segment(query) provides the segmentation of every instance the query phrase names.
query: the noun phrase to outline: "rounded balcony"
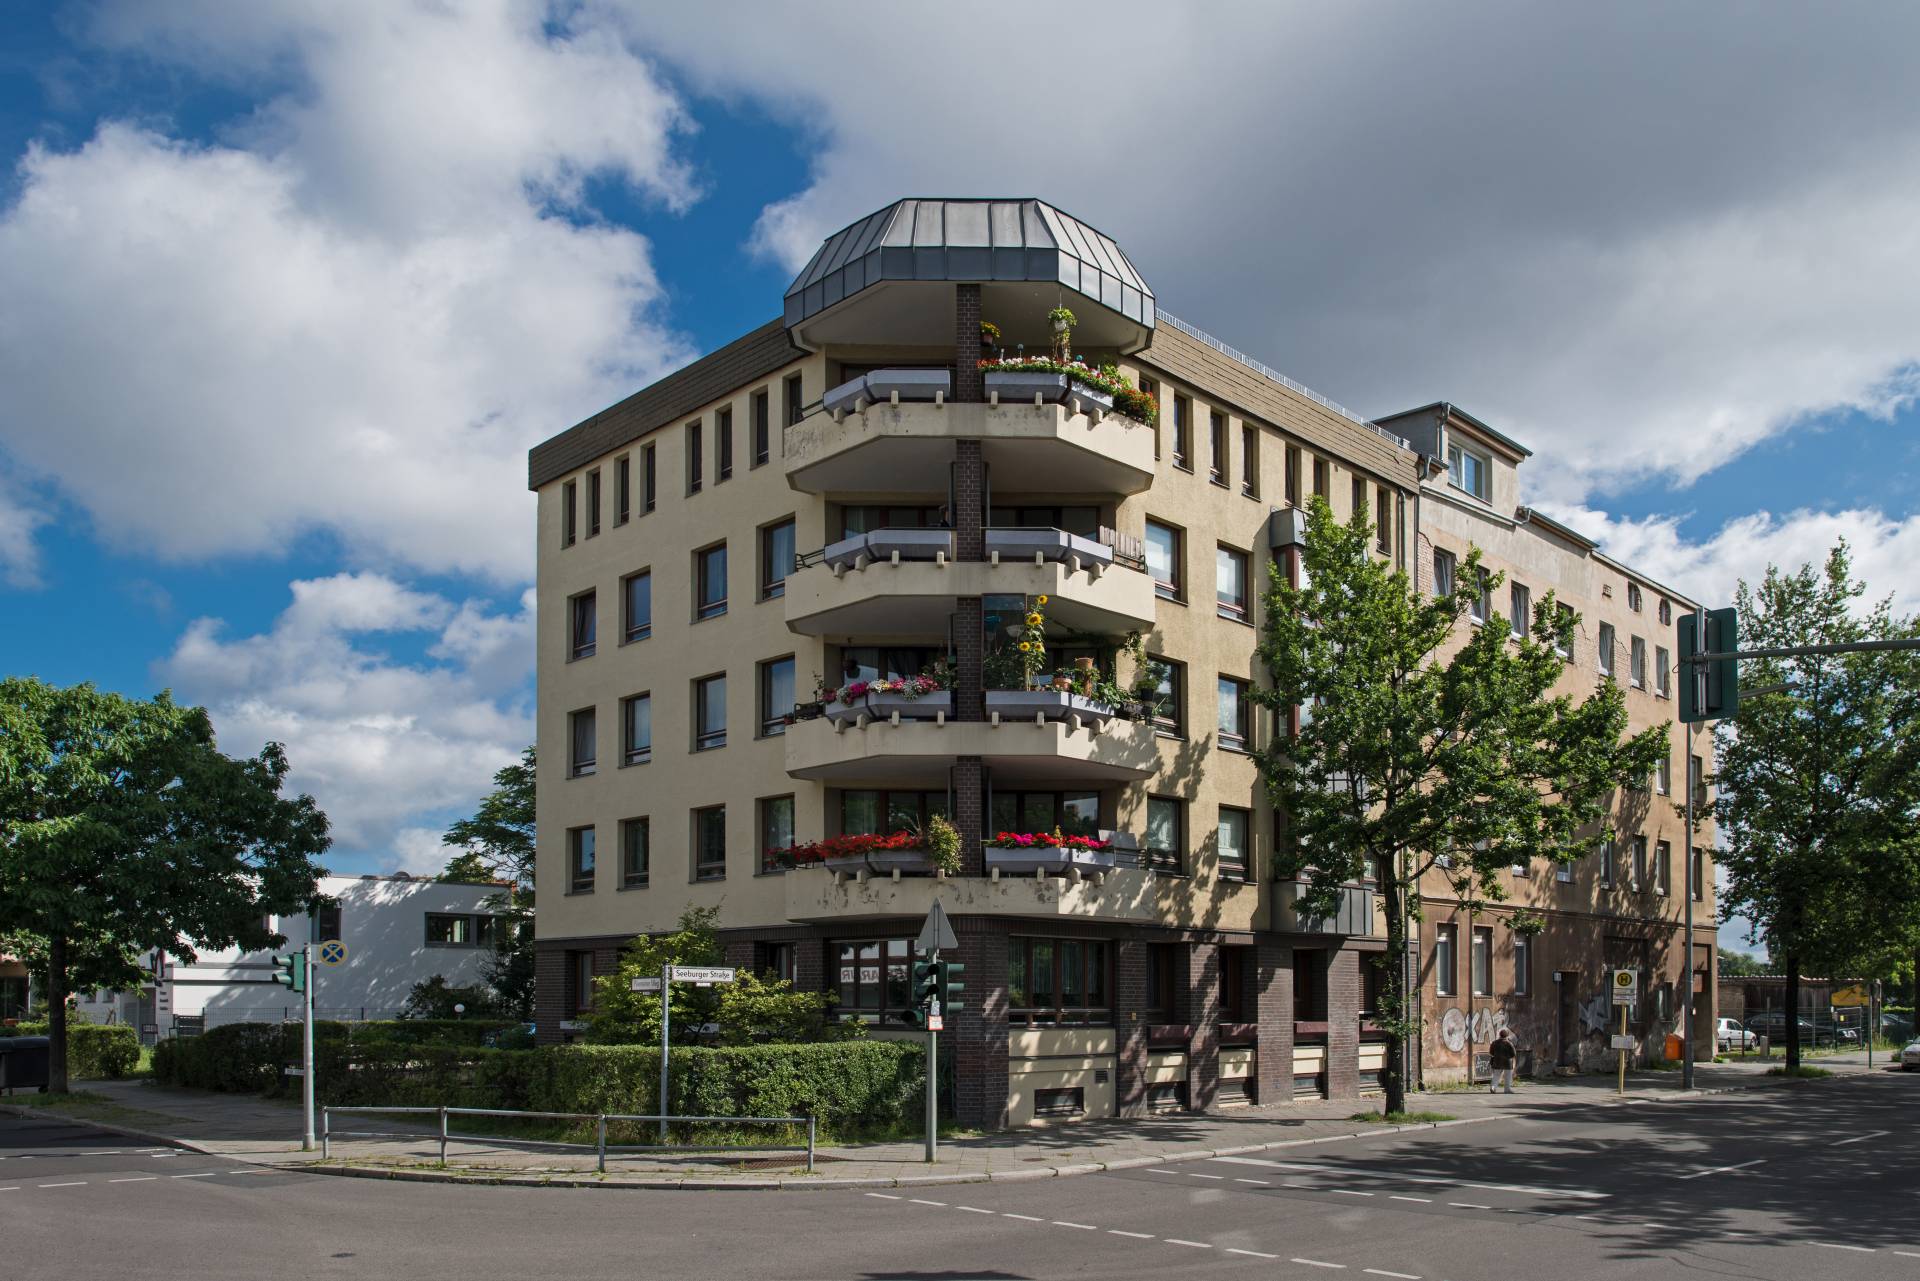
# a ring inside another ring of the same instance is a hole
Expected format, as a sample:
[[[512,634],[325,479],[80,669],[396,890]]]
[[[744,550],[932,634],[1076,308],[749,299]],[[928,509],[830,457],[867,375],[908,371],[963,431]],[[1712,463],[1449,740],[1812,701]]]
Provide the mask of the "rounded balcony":
[[[835,714],[795,723],[785,733],[786,766],[790,776],[845,787],[943,787],[955,762],[962,757],[986,758],[1007,785],[1017,785],[1023,776],[1062,784],[1132,782],[1148,777],[1158,765],[1158,745],[1152,724],[1125,719],[1074,694],[1051,691],[990,691],[987,696],[988,721],[953,721],[947,698],[861,707],[853,715]]]

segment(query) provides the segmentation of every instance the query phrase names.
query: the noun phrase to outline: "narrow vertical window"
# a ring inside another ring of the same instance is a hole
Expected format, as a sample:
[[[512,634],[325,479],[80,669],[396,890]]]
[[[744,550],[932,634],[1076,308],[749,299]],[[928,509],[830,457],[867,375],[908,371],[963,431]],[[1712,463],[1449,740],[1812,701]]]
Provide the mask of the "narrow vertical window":
[[[1288,505],[1295,508],[1302,506],[1302,452],[1299,446],[1287,445],[1285,453],[1284,497]]]
[[[761,663],[759,675],[760,732],[763,736],[783,734],[787,723],[785,718],[793,712],[795,705],[795,660],[793,655]]]
[[[731,409],[722,409],[716,412],[715,430],[716,436],[716,483],[723,482],[731,478],[733,470],[733,441]]]
[[[1248,683],[1228,676],[1219,676],[1218,681],[1218,740],[1222,748],[1237,751],[1246,751],[1250,748],[1251,728],[1251,709],[1248,692]]]
[[[1241,461],[1242,491],[1244,495],[1255,498],[1259,497],[1259,429],[1251,424],[1243,424],[1241,435]]]
[[[1436,597],[1451,597],[1455,587],[1456,559],[1452,552],[1436,549],[1433,558],[1433,590]]]
[[[1220,545],[1216,551],[1216,591],[1218,616],[1242,622],[1248,621],[1249,600],[1248,595],[1248,557],[1246,553]]]
[[[1437,996],[1457,995],[1457,925],[1443,924],[1436,927],[1436,940],[1434,952],[1435,984]]]
[[[1219,872],[1222,879],[1241,881],[1249,880],[1251,815],[1248,810],[1222,806],[1219,812],[1218,846]]]
[[[615,494],[615,508],[614,525],[619,526],[628,522],[631,515],[631,457],[623,454],[615,462],[614,484]]]
[[[624,577],[622,585],[623,642],[633,642],[650,637],[652,620],[651,577],[650,571],[641,571]]]
[[[780,870],[776,854],[795,845],[794,820],[794,796],[786,795],[760,799],[759,804],[760,863],[762,872]]]
[[[1671,667],[1670,652],[1666,647],[1656,646],[1654,654],[1654,678],[1656,695],[1663,698],[1671,697]]]
[[[642,514],[654,512],[656,506],[657,482],[657,458],[655,445],[649,443],[643,450],[643,477]]]
[[[597,763],[597,736],[596,709],[591,707],[574,711],[569,715],[570,735],[569,775],[575,777],[595,774]]]
[[[764,600],[784,595],[785,580],[793,572],[795,559],[795,522],[791,518],[762,528],[760,552],[760,598]]]
[[[799,423],[804,415],[803,375],[798,372],[788,376],[784,381],[785,408],[786,412],[785,423],[790,426]]]
[[[1147,802],[1146,849],[1150,868],[1162,871],[1181,872],[1185,864],[1185,802],[1177,798],[1163,797],[1150,797]]]
[[[1147,566],[1155,584],[1157,594],[1164,599],[1177,600],[1182,598],[1181,531],[1149,519],[1145,524]]]
[[[1671,896],[1671,871],[1672,855],[1670,842],[1662,840],[1656,843],[1654,851],[1653,878],[1653,886],[1656,893],[1662,896]]]
[[[1517,639],[1523,638],[1527,635],[1531,619],[1531,607],[1530,588],[1517,582],[1510,586],[1510,611],[1509,624],[1512,635]]]
[[[698,419],[686,425],[686,465],[687,475],[686,488],[689,495],[700,492],[703,484],[703,449],[702,426]]]
[[[1314,494],[1330,502],[1331,492],[1331,465],[1328,459],[1316,457],[1313,464],[1314,474]]]
[[[1472,933],[1471,977],[1473,994],[1480,996],[1492,996],[1492,927],[1476,926]]]
[[[589,538],[598,535],[601,529],[601,503],[602,497],[601,474],[597,468],[587,472],[587,534]]]
[[[696,809],[693,813],[694,866],[693,872],[695,881],[710,881],[724,879],[726,872],[726,807],[722,805]]]
[[[622,760],[627,766],[651,761],[651,694],[641,693],[622,700]]]
[[[562,547],[572,547],[577,539],[578,500],[576,482],[568,481],[562,485]]]
[[[1184,737],[1184,664],[1157,657],[1150,657],[1158,677],[1153,708],[1151,713],[1153,722],[1160,732],[1175,737]]]
[[[623,820],[621,826],[621,888],[633,889],[646,887],[650,876],[650,820],[647,816]]]
[[[1616,882],[1617,842],[1611,837],[1604,840],[1600,848],[1600,884],[1602,888],[1613,888]]]
[[[726,746],[726,676],[721,674],[694,681],[695,751],[702,751],[720,748]]]
[[[1393,506],[1390,499],[1390,491],[1384,486],[1377,486],[1375,511],[1376,541],[1377,550],[1382,554],[1391,555],[1393,548]]]
[[[695,553],[696,618],[703,620],[724,615],[727,611],[728,594],[727,581],[727,546],[723,543]]]
[[[596,593],[592,590],[572,596],[569,601],[569,657],[576,660],[591,657],[597,650],[597,614]]]
[[[750,400],[751,466],[757,467],[766,463],[770,456],[770,424],[767,392],[754,393]]]
[[[568,829],[569,893],[589,893],[594,890],[596,869],[595,830],[591,825]]]
[[[1598,628],[1597,653],[1597,662],[1599,673],[1611,679],[1615,673],[1615,660],[1616,634],[1615,627],[1609,623],[1601,623]]]
[[[1527,996],[1531,994],[1531,959],[1532,941],[1530,937],[1516,933],[1513,937],[1514,959],[1514,984],[1513,991],[1515,996]]]
[[[1222,411],[1214,410],[1210,412],[1210,438],[1210,478],[1213,483],[1225,486],[1229,484],[1228,433],[1228,418]]]
[[[1643,638],[1635,636],[1630,639],[1630,661],[1629,682],[1631,687],[1641,689],[1646,687],[1647,648]]]
[[[1353,476],[1350,481],[1350,496],[1351,506],[1350,517],[1359,517],[1368,510],[1366,481],[1361,476]]]
[[[1173,399],[1174,413],[1172,452],[1172,460],[1175,466],[1187,470],[1191,470],[1191,400],[1184,395],[1176,394]]]

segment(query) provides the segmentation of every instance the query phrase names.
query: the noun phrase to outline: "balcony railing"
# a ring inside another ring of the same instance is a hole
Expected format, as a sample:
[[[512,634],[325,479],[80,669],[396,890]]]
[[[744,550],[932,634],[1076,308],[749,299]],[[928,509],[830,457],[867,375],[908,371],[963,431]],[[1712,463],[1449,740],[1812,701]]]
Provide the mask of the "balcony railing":
[[[1375,934],[1375,916],[1372,891],[1364,887],[1342,887],[1339,907],[1332,917],[1310,917],[1302,914],[1301,901],[1310,887],[1304,880],[1274,882],[1276,928],[1287,932],[1367,937]]]
[[[1108,567],[1116,564],[1143,573],[1146,566],[1143,540],[1104,526],[1092,537],[1045,526],[991,526],[985,530],[985,548],[990,564],[1007,562],[1064,564],[1073,573],[1084,571],[1097,578]],[[915,562],[944,563],[954,561],[954,534],[949,528],[881,528],[852,535],[795,558],[795,569],[823,565],[838,574],[862,570],[870,565]]]

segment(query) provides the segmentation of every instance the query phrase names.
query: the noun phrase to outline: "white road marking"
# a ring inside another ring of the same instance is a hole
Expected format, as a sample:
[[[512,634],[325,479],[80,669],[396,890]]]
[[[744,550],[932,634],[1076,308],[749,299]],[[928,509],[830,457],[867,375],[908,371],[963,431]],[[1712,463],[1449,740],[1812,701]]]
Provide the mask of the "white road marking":
[[[1766,1159],[1762,1158],[1741,1163],[1730,1165],[1699,1170],[1689,1174],[1676,1176],[1682,1180],[1689,1180],[1707,1176],[1746,1169],[1764,1163]]]
[[[1418,1274],[1406,1274],[1393,1271],[1371,1268],[1366,1268],[1362,1270],[1368,1274],[1399,1279],[1399,1281],[1422,1281]]]
[[[1051,1221],[1052,1225],[1081,1230],[1098,1230],[1096,1225],[1091,1225],[1065,1221],[1059,1221]]]
[[[10,1186],[0,1187],[0,1192],[17,1190],[21,1190],[21,1185],[14,1185]]]
[[[1890,1253],[1903,1257],[1916,1258],[1920,1258],[1920,1253],[1898,1250],[1894,1250]]]
[[[1172,1245],[1196,1248],[1213,1248],[1211,1244],[1175,1238],[1165,1238],[1164,1243]]]
[[[1450,1203],[1448,1205],[1453,1208],[1467,1208],[1481,1210],[1492,1210],[1491,1206],[1474,1203]]]
[[[86,1151],[79,1154],[85,1156],[119,1155],[123,1153],[119,1150],[102,1150],[100,1151]]]
[[[1818,1247],[1836,1249],[1858,1252],[1873,1252],[1871,1248],[1848,1244],[1813,1241],[1807,1244]]]
[[[36,1185],[41,1188],[55,1188],[62,1187],[83,1186],[87,1185],[85,1181],[79,1181],[77,1182],[65,1182]]]
[[[1224,1252],[1266,1259],[1277,1259],[1279,1255],[1252,1250],[1229,1247]]]
[[[885,1194],[872,1192],[868,1192],[864,1194],[870,1198],[892,1200],[896,1201],[904,1198],[897,1195]]]
[[[1237,1183],[1261,1186],[1270,1186],[1269,1181],[1243,1178],[1236,1178],[1233,1180]]]
[[[1156,1238],[1151,1234],[1113,1229],[1108,1229],[1108,1234],[1142,1240],[1152,1240]]]
[[[1365,1167],[1337,1167],[1287,1162],[1248,1157],[1219,1157],[1210,1159],[1218,1162],[1246,1164],[1278,1169],[1304,1171],[1320,1174],[1376,1176],[1388,1182],[1463,1187],[1543,1196],[1593,1200],[1608,1199],[1610,1194],[1591,1190],[1543,1187],[1528,1185],[1480,1183],[1455,1179],[1407,1174],[1397,1170]]]
[[[1829,1146],[1843,1146],[1886,1135],[1891,1132],[1886,1130],[1868,1132],[1842,1140],[1837,1141]]]
[[[1401,1195],[1390,1195],[1389,1199],[1400,1201],[1426,1204],[1431,1203],[1431,1198],[1416,1197]]]
[[[1224,1181],[1227,1176],[1222,1176],[1188,1172],[1186,1177],[1217,1181]]]
[[[133,1177],[110,1179],[106,1181],[109,1183],[125,1183],[145,1181],[156,1181],[160,1176],[139,1176]]]
[[[1183,1172],[1150,1167],[1146,1171],[1147,1173],[1164,1175],[1177,1177]]]
[[[1344,1270],[1348,1265],[1299,1257],[1294,1257],[1290,1261],[1299,1264],[1323,1268]]]
[[[1002,1217],[1006,1217],[1022,1221],[1039,1223],[1046,1221],[1038,1216],[1033,1216],[1008,1212],[1002,1212]]]
[[[1350,1190],[1348,1189],[1331,1189],[1333,1194],[1346,1195],[1358,1197],[1373,1197],[1375,1194],[1371,1192]]]
[[[961,1205],[954,1208],[964,1212],[969,1212],[988,1215],[992,1215],[997,1213],[989,1209]]]
[[[193,1173],[179,1174],[167,1177],[175,1179],[181,1179],[205,1177],[213,1177],[219,1174],[221,1171],[206,1171]]]
[[[937,1201],[914,1198],[910,1198],[911,1203],[939,1207],[944,1208],[947,1203]]]

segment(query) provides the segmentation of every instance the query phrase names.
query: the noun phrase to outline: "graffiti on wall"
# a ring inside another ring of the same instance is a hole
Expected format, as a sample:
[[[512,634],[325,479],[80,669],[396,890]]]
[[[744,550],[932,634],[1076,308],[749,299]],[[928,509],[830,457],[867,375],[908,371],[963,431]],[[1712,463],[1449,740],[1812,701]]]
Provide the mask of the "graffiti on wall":
[[[1509,1030],[1511,1026],[1506,1011],[1496,1007],[1483,1007],[1475,1009],[1470,1019],[1464,1011],[1457,1007],[1450,1007],[1442,1013],[1439,1022],[1441,1040],[1448,1050],[1458,1053],[1465,1049],[1471,1032],[1472,1042],[1484,1044],[1493,1041],[1502,1030]]]

